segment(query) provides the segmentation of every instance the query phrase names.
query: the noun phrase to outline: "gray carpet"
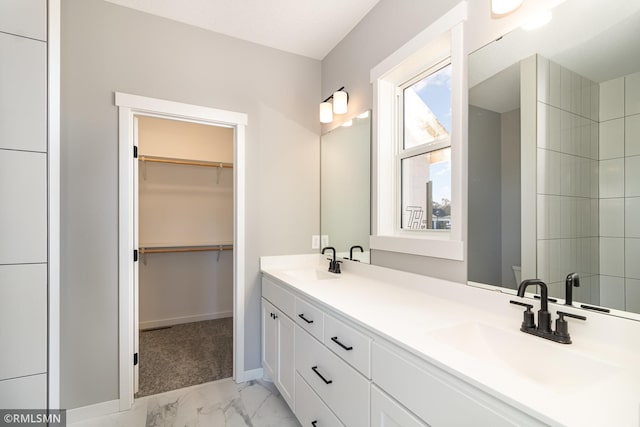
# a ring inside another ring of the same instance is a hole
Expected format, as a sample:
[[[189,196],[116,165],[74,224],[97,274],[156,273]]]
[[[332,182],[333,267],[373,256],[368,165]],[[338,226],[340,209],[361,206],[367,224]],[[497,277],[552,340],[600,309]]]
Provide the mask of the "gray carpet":
[[[220,319],[177,325],[164,329],[140,331],[139,362],[139,390],[135,397],[146,396],[230,377],[232,376],[233,354],[233,342],[232,338],[233,318]]]

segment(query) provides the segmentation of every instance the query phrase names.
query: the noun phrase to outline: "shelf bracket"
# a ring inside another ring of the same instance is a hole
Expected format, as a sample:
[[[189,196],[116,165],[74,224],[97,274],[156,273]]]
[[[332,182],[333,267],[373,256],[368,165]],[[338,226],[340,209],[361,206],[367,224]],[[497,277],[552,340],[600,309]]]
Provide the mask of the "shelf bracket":
[[[217,182],[215,183],[219,184],[220,182],[220,178],[223,167],[223,163],[221,162],[220,161],[217,171]]]

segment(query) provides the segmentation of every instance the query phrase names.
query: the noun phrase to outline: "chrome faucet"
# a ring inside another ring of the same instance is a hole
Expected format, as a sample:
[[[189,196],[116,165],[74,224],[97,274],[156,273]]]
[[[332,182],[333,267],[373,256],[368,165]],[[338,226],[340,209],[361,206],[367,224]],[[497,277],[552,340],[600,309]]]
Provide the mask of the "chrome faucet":
[[[527,333],[557,342],[570,345],[571,341],[565,316],[586,321],[586,316],[577,315],[557,310],[556,329],[554,332],[551,327],[551,315],[548,310],[548,287],[544,282],[538,279],[530,279],[524,281],[519,285],[517,293],[518,297],[524,297],[527,286],[539,286],[541,298],[540,310],[538,312],[538,325],[536,326],[533,312],[531,312],[533,305],[517,301],[511,300],[510,303],[526,307],[523,317],[523,321],[520,330]]]
[[[334,247],[324,247],[322,250],[322,254],[325,254],[326,251],[331,250],[333,253],[333,257],[327,259],[330,261],[328,271],[332,273],[340,274],[341,272],[340,263],[342,262],[336,260],[336,251]]]

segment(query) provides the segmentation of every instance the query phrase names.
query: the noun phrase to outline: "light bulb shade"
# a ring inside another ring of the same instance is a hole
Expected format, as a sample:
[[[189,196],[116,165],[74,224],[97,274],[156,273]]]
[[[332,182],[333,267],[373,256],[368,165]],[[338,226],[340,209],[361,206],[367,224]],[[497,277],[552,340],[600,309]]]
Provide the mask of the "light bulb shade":
[[[336,91],[333,95],[333,112],[336,114],[345,114],[347,111],[348,97],[347,92],[343,91]]]
[[[492,14],[497,16],[504,15],[508,14],[517,9],[523,2],[523,0],[491,0],[491,10]]]
[[[329,123],[333,121],[332,103],[328,102],[321,102],[319,108],[320,123]]]

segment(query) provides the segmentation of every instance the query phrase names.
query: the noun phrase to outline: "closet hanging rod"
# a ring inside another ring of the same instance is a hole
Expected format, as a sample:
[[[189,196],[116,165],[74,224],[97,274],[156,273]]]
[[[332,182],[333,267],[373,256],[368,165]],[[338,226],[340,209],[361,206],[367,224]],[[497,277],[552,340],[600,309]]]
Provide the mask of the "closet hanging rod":
[[[195,252],[218,251],[233,250],[233,245],[216,245],[218,246],[202,247],[178,247],[156,248],[152,248],[140,247],[139,250],[141,255],[145,254],[154,253],[162,253],[185,252]]]
[[[144,162],[150,162],[163,163],[184,165],[197,166],[211,167],[216,168],[233,168],[233,164],[234,163],[201,161],[195,160],[184,159],[168,158],[162,157],[141,155],[139,157],[139,161]]]

